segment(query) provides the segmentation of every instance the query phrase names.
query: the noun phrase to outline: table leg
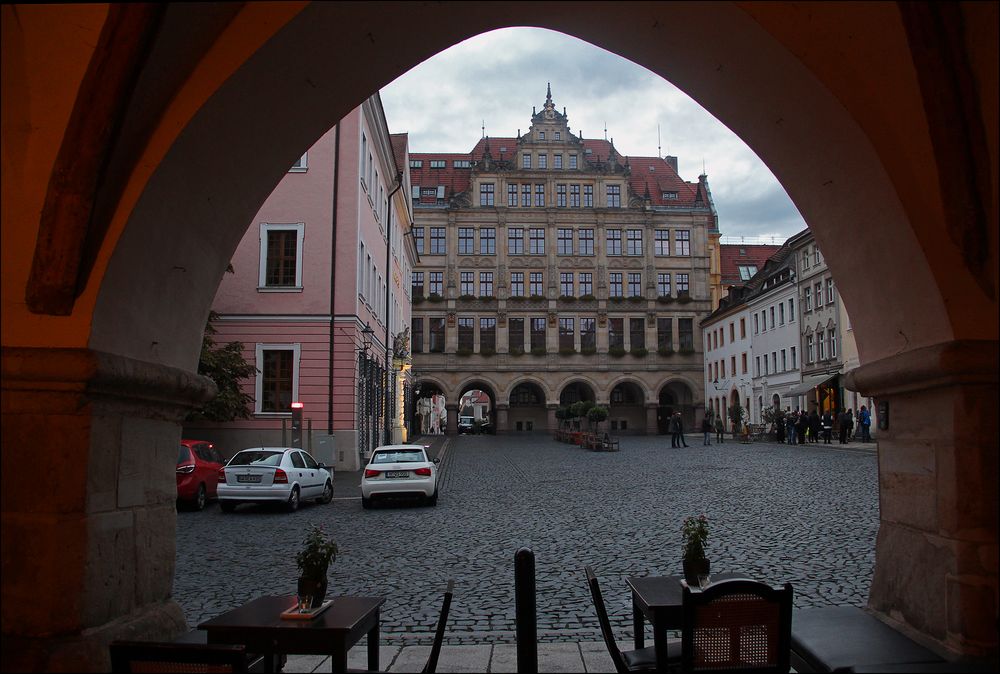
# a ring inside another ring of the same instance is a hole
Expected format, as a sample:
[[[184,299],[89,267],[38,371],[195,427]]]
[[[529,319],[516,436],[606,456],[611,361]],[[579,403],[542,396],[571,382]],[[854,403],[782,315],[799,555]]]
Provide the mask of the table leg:
[[[345,674],[347,671],[348,649],[344,648],[336,649],[336,652],[331,655],[331,666],[333,674]]]
[[[376,608],[375,617],[375,624],[368,633],[368,643],[367,647],[368,651],[368,667],[369,671],[375,672],[379,671],[379,651],[380,629],[380,611]]]
[[[632,592],[633,623],[635,649],[641,649],[644,647],[644,617],[637,603],[635,592]]]
[[[668,642],[666,632],[665,621],[662,616],[657,616],[653,623],[654,647],[655,645],[657,671],[664,672],[668,671]]]

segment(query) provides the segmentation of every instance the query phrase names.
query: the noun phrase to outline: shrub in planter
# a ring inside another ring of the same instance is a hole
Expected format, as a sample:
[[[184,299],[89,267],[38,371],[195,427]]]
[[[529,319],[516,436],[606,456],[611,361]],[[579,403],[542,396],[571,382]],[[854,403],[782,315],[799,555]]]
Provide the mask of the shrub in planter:
[[[581,301],[593,301],[597,298],[592,294],[588,293],[588,294],[581,295],[579,299]]]
[[[596,352],[596,348],[594,347],[582,347],[580,353],[583,355],[594,355]]]
[[[610,347],[608,352],[610,356],[618,358],[625,355],[625,348],[618,346],[613,346],[615,347]]]
[[[693,300],[688,293],[679,293],[677,298],[679,303],[687,303]]]
[[[577,352],[574,348],[570,347],[561,347],[559,350],[559,354],[563,356],[568,356],[573,355]]]
[[[423,302],[424,302],[425,298],[424,296],[420,295],[414,295],[412,299],[412,304],[419,304]]]
[[[609,415],[609,409],[603,406],[596,406],[589,409],[587,413],[587,418],[590,423],[599,427],[600,423],[606,420]]]
[[[532,347],[531,354],[537,356],[544,356],[547,352],[545,347],[540,346],[538,347]]]
[[[456,355],[462,357],[467,357],[472,355],[472,349],[460,348],[456,350]]]
[[[640,303],[645,301],[645,297],[644,297],[640,295],[633,295],[628,298],[628,301],[634,303]]]
[[[474,295],[470,294],[463,294],[458,297],[458,299],[464,301],[469,301],[477,299]]]
[[[544,295],[534,294],[530,295],[530,300],[540,300],[545,299]]]
[[[638,358],[645,357],[648,352],[646,348],[642,347],[638,347],[637,348],[633,348],[630,352],[633,356]]]
[[[668,304],[673,303],[674,299],[671,295],[661,295],[657,297],[657,303]]]
[[[526,297],[522,295],[519,295],[515,296],[510,296],[507,301],[521,302],[525,301]]]
[[[431,302],[441,302],[443,298],[440,294],[434,293],[432,293],[428,295],[427,299]]]
[[[659,355],[664,356],[670,356],[674,354],[672,347],[666,346],[660,346],[657,351]]]
[[[561,295],[559,298],[560,301],[567,302],[573,302],[576,300],[575,296],[569,295]]]
[[[694,352],[694,348],[692,347],[681,347],[679,351],[682,354],[693,354]]]
[[[609,298],[609,302],[617,303],[621,303],[625,301],[626,299],[625,297],[621,296],[612,296],[610,297]]]
[[[492,301],[496,299],[495,296],[491,295],[481,295],[480,297],[479,295],[479,300],[486,301]]]

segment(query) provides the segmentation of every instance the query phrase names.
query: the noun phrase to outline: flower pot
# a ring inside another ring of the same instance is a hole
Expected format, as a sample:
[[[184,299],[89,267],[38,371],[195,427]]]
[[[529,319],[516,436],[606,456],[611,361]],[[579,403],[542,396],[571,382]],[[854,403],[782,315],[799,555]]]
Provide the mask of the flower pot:
[[[311,608],[320,606],[324,600],[327,592],[328,584],[328,580],[325,576],[320,579],[302,576],[298,578],[297,589],[297,594],[300,596],[308,595],[313,597]]]
[[[698,578],[699,575],[706,575],[710,573],[710,562],[707,558],[695,559],[685,559],[683,561],[683,568],[684,578],[690,587],[695,588],[699,587]]]

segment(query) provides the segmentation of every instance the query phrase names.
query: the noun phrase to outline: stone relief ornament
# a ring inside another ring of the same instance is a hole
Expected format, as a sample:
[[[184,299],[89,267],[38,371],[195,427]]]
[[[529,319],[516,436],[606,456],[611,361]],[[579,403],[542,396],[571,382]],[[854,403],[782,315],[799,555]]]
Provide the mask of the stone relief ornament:
[[[399,359],[404,359],[409,356],[410,328],[408,327],[395,335],[393,346],[393,357]]]

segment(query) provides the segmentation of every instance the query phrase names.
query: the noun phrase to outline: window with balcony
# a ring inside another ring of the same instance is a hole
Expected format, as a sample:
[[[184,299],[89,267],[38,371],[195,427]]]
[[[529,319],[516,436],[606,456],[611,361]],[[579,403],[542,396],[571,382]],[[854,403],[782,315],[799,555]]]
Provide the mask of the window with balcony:
[[[694,349],[693,332],[693,319],[689,318],[680,318],[678,321],[678,332],[679,346],[681,350],[689,351]]]
[[[496,352],[496,318],[491,317],[489,318],[480,318],[480,353]]]
[[[658,349],[672,349],[672,319],[667,317],[659,317],[656,319],[657,333],[657,345]]]
[[[592,351],[596,349],[596,319],[592,317],[583,317],[579,318],[580,326],[581,351]]]
[[[423,327],[423,317],[411,317],[411,353],[424,353]]]
[[[458,350],[470,353],[474,350],[474,319],[470,317],[460,317],[457,319],[458,335]]]
[[[531,330],[530,335],[530,341],[531,351],[546,350],[546,317],[534,317],[530,319]]]
[[[641,348],[645,348],[645,318],[629,318],[629,329],[630,349],[634,351]]]
[[[616,317],[608,318],[609,348],[613,349],[617,348],[624,349],[624,318]]]
[[[609,275],[609,293],[610,297],[623,297],[623,274],[619,272],[611,272]]]

